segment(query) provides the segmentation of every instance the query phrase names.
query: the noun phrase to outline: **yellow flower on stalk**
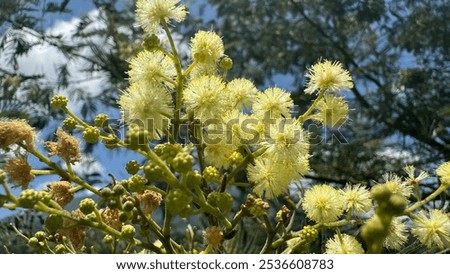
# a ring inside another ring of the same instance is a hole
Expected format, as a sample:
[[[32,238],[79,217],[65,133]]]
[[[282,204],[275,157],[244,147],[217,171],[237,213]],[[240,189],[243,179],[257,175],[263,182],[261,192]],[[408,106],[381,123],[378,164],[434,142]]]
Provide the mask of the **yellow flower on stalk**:
[[[302,204],[302,209],[306,212],[306,216],[317,223],[327,223],[335,221],[341,216],[344,210],[344,200],[340,192],[334,188],[328,185],[317,185],[310,189],[305,192]]]
[[[440,210],[434,209],[427,214],[422,210],[414,217],[413,222],[413,226],[411,230],[412,234],[424,245],[431,249],[434,246],[438,247],[439,249],[450,248],[450,219],[447,214],[446,214]]]
[[[323,124],[330,127],[338,127],[344,124],[348,120],[348,116],[349,108],[347,102],[343,98],[335,96],[331,94],[326,94],[323,99],[318,102],[317,107],[318,112],[311,117],[319,121]]]
[[[429,174],[425,171],[420,171],[419,175],[417,176],[415,176],[415,170],[416,170],[414,166],[409,165],[403,168],[403,169],[407,174],[408,176],[406,180],[408,185],[416,185],[420,183],[423,180],[429,177]]]
[[[337,61],[333,62],[327,60],[323,60],[318,62],[308,69],[308,71],[305,76],[309,79],[305,93],[308,94],[312,94],[315,92],[322,90],[329,90],[333,92],[339,91],[343,89],[349,89],[353,87],[353,83],[349,72],[342,67],[341,63]]]
[[[450,161],[448,162],[446,162],[439,166],[437,170],[436,169],[436,173],[440,178],[441,183],[445,185],[450,185]]]
[[[292,117],[291,116],[290,110],[294,105],[293,101],[289,93],[280,88],[267,88],[263,93],[259,93],[253,105],[253,110],[255,114],[262,119],[264,118],[275,119],[281,118],[283,116],[286,118]]]
[[[228,96],[227,96],[225,83],[217,76],[201,76],[201,77],[193,79],[186,88],[184,94],[184,100],[188,112],[193,112],[194,117],[203,122],[207,121],[207,119],[220,119],[225,112],[228,104]]]
[[[231,81],[227,84],[227,88],[229,92],[230,100],[232,105],[230,106],[238,110],[242,110],[244,106],[249,109],[250,109],[258,93],[258,91],[254,84],[250,81],[244,78],[238,78]]]
[[[198,31],[195,35],[191,40],[191,55],[193,60],[199,62],[204,63],[215,64],[224,54],[224,47],[222,39],[215,32],[211,31],[205,32],[207,31]]]
[[[383,175],[383,178],[385,181],[384,185],[394,194],[399,194],[406,198],[408,198],[412,195],[413,187],[405,182],[403,182],[399,176],[395,174],[389,173]]]
[[[184,20],[187,14],[186,6],[182,5],[176,5],[181,1],[177,0],[137,0],[136,5],[136,11],[139,23],[144,30],[145,31],[150,34],[154,34],[156,33],[161,22],[168,23],[170,19],[175,21],[180,22]]]
[[[354,214],[359,216],[368,212],[372,207],[372,201],[370,193],[364,186],[359,185],[355,185],[351,186],[352,185],[347,184],[343,190],[340,190],[343,196],[344,200],[345,210],[350,211]]]
[[[400,250],[406,242],[408,237],[406,223],[402,222],[400,217],[394,217],[391,222],[388,229],[389,232],[383,243],[383,246],[390,249],[396,250]]]
[[[131,83],[143,82],[147,85],[156,86],[166,86],[170,88],[174,87],[173,83],[177,74],[174,65],[173,61],[167,56],[161,52],[157,51],[141,51],[136,57],[131,60],[130,65],[129,75],[129,79]]]
[[[155,86],[145,85],[142,81],[131,85],[120,97],[118,103],[123,113],[124,120],[128,125],[137,124],[150,132],[150,138],[155,139],[160,139],[164,133],[164,130],[168,129],[170,120],[173,116],[173,102],[172,97],[165,88]]]
[[[363,249],[361,244],[356,240],[356,238],[350,235],[346,234],[342,234],[340,235],[336,234],[334,237],[329,239],[326,243],[326,249],[325,253],[328,254],[364,254],[364,249]]]
[[[207,143],[204,150],[205,158],[205,162],[210,165],[214,166],[218,168],[228,168],[231,164],[230,160],[230,156],[235,152],[236,146],[232,144],[227,144],[224,136],[219,136],[216,138],[222,138],[216,143]]]

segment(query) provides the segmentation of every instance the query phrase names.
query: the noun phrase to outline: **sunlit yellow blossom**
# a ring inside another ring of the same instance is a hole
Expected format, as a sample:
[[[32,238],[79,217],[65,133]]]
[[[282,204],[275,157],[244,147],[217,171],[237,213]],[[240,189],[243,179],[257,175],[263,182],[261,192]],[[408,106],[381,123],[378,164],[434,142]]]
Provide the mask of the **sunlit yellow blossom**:
[[[439,166],[437,170],[436,169],[436,173],[440,178],[441,183],[446,185],[450,185],[450,161],[448,162],[446,162]]]
[[[349,89],[353,87],[353,83],[349,72],[342,67],[341,63],[336,61],[332,63],[332,62],[327,60],[323,60],[309,68],[306,76],[309,80],[306,88],[304,93],[311,94],[319,90],[329,90],[335,92],[344,89]]]
[[[341,216],[344,210],[344,200],[340,192],[332,187],[328,185],[317,185],[310,189],[305,192],[302,204],[302,208],[306,213],[308,218],[309,218],[317,223],[327,223],[335,221]]]
[[[209,119],[220,119],[223,114],[225,113],[228,100],[226,93],[226,87],[223,81],[219,77],[213,76],[201,76],[201,77],[193,79],[188,85],[185,90],[184,96],[184,100],[188,112],[193,112],[195,118],[199,119],[203,122]]]
[[[253,105],[253,110],[256,115],[262,118],[268,119],[266,118],[275,119],[280,118],[283,116],[287,118],[291,116],[290,110],[294,105],[293,101],[289,93],[280,88],[268,88],[262,93],[258,93],[256,100]]]
[[[198,78],[202,76],[210,76],[217,75],[218,71],[218,68],[216,62],[210,62],[206,63],[196,63],[189,75],[190,77],[190,79]]]
[[[123,113],[124,119],[127,124],[136,124],[148,130],[152,139],[159,139],[163,134],[164,129],[168,128],[170,119],[173,115],[173,101],[171,96],[164,88],[148,86],[140,82],[131,85],[125,93],[120,98],[118,102]]]
[[[423,210],[418,213],[413,220],[413,226],[411,232],[421,243],[429,248],[435,246],[441,249],[450,248],[450,218],[445,213],[440,210],[434,209],[429,212],[429,214],[425,213]]]
[[[291,120],[283,120],[278,120],[266,130],[264,138],[261,143],[262,146],[267,147],[267,149],[264,154],[269,157],[273,158],[278,161],[293,161],[303,155],[309,155],[309,143],[307,138],[307,134],[300,125]]]
[[[264,196],[268,199],[274,198],[282,194],[288,187],[291,182],[293,176],[294,170],[290,167],[266,157],[258,157],[253,164],[249,165],[247,169],[248,173],[248,180],[255,183],[253,190],[260,197]]]
[[[177,5],[179,2],[179,0],[138,0],[136,3],[136,11],[139,22],[142,28],[147,32],[152,34],[157,32],[159,24],[163,22],[169,23],[169,20],[174,20],[180,22],[184,20],[186,16],[187,12],[185,5]]]
[[[223,136],[228,144],[233,144],[237,146],[241,145],[245,143],[249,140],[255,137],[254,135],[250,133],[247,129],[248,115],[245,114],[237,110],[232,110],[234,111],[229,111],[225,113],[222,117],[223,126],[224,130],[224,136]]]
[[[222,39],[215,32],[211,31],[205,32],[207,31],[198,31],[195,35],[191,40],[191,53],[193,60],[198,62],[205,63],[214,63],[218,61],[220,57],[224,56],[224,47]]]
[[[406,223],[402,222],[400,217],[394,217],[391,222],[389,226],[389,232],[387,236],[384,241],[383,246],[390,249],[396,250],[400,250],[406,242],[408,237]]]
[[[205,158],[205,162],[210,165],[214,166],[218,168],[227,168],[231,165],[230,157],[237,147],[232,144],[227,144],[223,136],[218,136],[217,142],[206,143],[206,146],[204,150]]]
[[[341,234],[341,238],[337,233],[334,237],[329,239],[326,243],[326,249],[325,253],[328,254],[362,254],[364,253],[364,249],[363,249],[361,244],[356,240],[356,238],[350,235],[346,234]]]
[[[358,185],[354,185],[352,186],[348,184],[344,189],[345,190],[340,190],[343,196],[344,200],[345,210],[353,212],[356,215],[361,215],[368,212],[372,206],[372,200],[369,192],[364,186]]]
[[[227,84],[227,88],[229,92],[230,100],[232,104],[231,107],[241,110],[244,106],[249,109],[250,109],[258,93],[258,91],[252,82],[246,79],[242,78],[238,78],[231,81]]]
[[[159,86],[163,85],[162,83],[170,88],[173,88],[173,82],[176,75],[176,71],[173,63],[171,59],[162,53],[158,51],[141,51],[136,57],[131,60],[130,64],[129,79],[131,83],[143,82],[147,85],[154,86]]]
[[[317,108],[319,112],[312,116],[313,118],[318,120],[323,124],[330,127],[338,127],[345,123],[348,119],[348,115],[349,109],[348,105],[344,99],[340,97],[337,97],[331,94],[326,94],[322,100],[318,102]]]
[[[383,179],[385,180],[385,184],[388,189],[394,194],[399,194],[406,198],[410,197],[412,193],[413,187],[405,182],[403,182],[399,176],[395,174],[389,173],[383,175]]]

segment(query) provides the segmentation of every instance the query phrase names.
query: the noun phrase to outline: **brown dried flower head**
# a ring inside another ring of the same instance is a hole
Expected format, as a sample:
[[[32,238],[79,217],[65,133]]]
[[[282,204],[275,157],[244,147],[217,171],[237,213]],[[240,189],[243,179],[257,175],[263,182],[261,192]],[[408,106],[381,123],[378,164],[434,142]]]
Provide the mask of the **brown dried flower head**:
[[[58,142],[46,142],[46,146],[49,151],[49,156],[57,155],[66,161],[72,163],[79,161],[81,157],[79,146],[79,140],[60,129],[58,129],[56,133],[58,138]]]
[[[27,189],[29,184],[35,177],[31,172],[32,168],[28,163],[27,160],[23,159],[13,158],[15,159],[10,159],[7,163],[5,167],[5,171],[7,172],[9,176],[8,176],[10,181],[22,187],[22,189]]]
[[[32,127],[23,120],[14,120],[12,121],[0,121],[0,148],[7,151],[9,146],[13,144],[25,144],[27,148],[33,146],[34,139],[35,133]]]
[[[74,197],[74,193],[70,191],[72,187],[71,183],[67,181],[57,181],[59,182],[54,182],[49,184],[50,192],[52,194],[52,198],[61,206],[63,207],[68,204],[72,201]]]
[[[224,236],[220,228],[216,226],[213,226],[206,229],[203,234],[205,242],[209,245],[214,246],[212,247],[217,247],[221,244],[224,239]]]
[[[140,204],[141,208],[145,215],[146,214],[150,214],[154,212],[159,206],[161,202],[162,198],[161,194],[157,192],[149,190],[145,190],[144,192],[136,195],[136,197],[138,200]]]
[[[76,222],[70,219],[65,218],[63,222],[63,228],[59,230],[59,234],[62,236],[66,237],[72,244],[75,249],[79,250],[83,247],[85,238],[85,227],[77,224]],[[84,218],[84,214],[80,211],[78,209],[74,211],[72,211],[72,216],[80,219]]]
[[[107,208],[101,211],[101,216],[104,223],[117,230],[120,231],[122,227],[122,223],[119,219],[119,215],[120,211],[119,209],[115,209]]]

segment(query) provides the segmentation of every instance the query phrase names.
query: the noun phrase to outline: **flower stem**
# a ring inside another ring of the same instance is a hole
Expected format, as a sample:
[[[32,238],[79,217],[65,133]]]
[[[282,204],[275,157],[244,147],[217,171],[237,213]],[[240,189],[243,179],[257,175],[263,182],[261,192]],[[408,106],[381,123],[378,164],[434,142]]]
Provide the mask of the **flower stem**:
[[[434,191],[434,192],[424,199],[415,203],[415,204],[408,208],[404,211],[404,214],[407,215],[411,213],[415,210],[421,207],[429,202],[433,200],[439,195],[446,190],[449,186],[443,184],[439,186],[439,188]]]
[[[318,96],[314,101],[313,103],[304,114],[299,117],[297,121],[300,124],[307,120],[309,117],[311,113],[312,113],[324,96],[326,91],[326,89],[321,89]]]

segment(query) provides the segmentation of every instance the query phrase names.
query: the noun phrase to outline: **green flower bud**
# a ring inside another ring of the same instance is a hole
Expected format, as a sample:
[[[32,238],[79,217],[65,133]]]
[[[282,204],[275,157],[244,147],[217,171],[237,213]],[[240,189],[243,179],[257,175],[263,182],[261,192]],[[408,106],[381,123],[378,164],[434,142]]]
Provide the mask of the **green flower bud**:
[[[82,200],[81,199],[79,206],[79,208],[82,213],[87,215],[88,214],[92,213],[96,207],[96,204],[94,200],[90,198],[86,198]]]
[[[160,47],[160,39],[154,34],[150,35],[145,37],[143,43],[142,41],[142,45],[145,50],[152,51]]]
[[[191,203],[193,199],[189,194],[179,189],[175,189],[175,190],[169,192],[166,197],[165,201],[167,210],[172,214],[175,215],[179,215],[183,217],[186,217],[193,213],[192,212],[192,207]]]
[[[233,202],[233,198],[229,193],[223,192],[218,192],[214,191],[209,194],[207,198],[208,203],[212,206],[217,207],[226,215],[230,212]]]
[[[396,216],[401,214],[405,209],[408,203],[407,199],[401,195],[399,194],[395,194],[391,195],[388,201],[389,206],[386,209],[386,213],[389,214]]]
[[[108,126],[108,122],[109,118],[107,114],[105,114],[101,113],[96,116],[94,120],[94,124],[98,127],[103,127]]]
[[[67,106],[68,100],[65,96],[59,95],[57,95],[52,97],[50,104],[56,108],[66,108]]]
[[[384,201],[388,200],[392,193],[385,185],[383,185],[379,184],[381,185],[376,185],[372,187],[370,192],[374,200],[378,201],[376,202]]]
[[[130,175],[134,175],[139,172],[140,167],[139,163],[135,160],[130,160],[126,165],[126,170]]]
[[[136,125],[130,125],[130,126],[125,136],[125,143],[129,148],[134,150],[139,149],[143,146],[147,146],[148,145],[150,140],[149,138],[149,134],[147,130],[143,129]]]
[[[53,234],[57,232],[63,225],[63,219],[61,216],[53,214],[50,214],[47,218],[45,222],[45,228],[47,229],[49,233]]]
[[[63,124],[63,129],[70,131],[74,130],[76,128],[77,122],[74,118],[70,117],[68,117],[64,119]]]
[[[50,192],[44,191],[40,191],[37,193],[38,197],[39,201],[40,201],[45,204],[47,204],[51,201],[52,197],[52,194],[48,193]]]
[[[119,221],[123,223],[129,220],[130,216],[130,214],[126,212],[120,212],[119,215]]]
[[[123,225],[122,228],[121,232],[123,237],[127,239],[133,239],[133,236],[134,238],[136,232],[135,228],[131,225]]]
[[[230,70],[233,66],[233,62],[231,58],[225,55],[220,59],[219,63],[220,67],[224,69],[225,70]]]
[[[83,134],[83,138],[89,143],[97,143],[100,136],[100,131],[98,128],[94,127],[88,127],[84,129]]]
[[[114,240],[114,238],[110,235],[105,235],[103,239],[103,242],[106,244],[112,244]]]
[[[193,162],[194,160],[192,156],[188,153],[183,151],[181,152],[180,152],[173,158],[172,165],[172,166],[176,172],[177,171],[181,173],[186,173],[192,169]]]
[[[240,153],[236,151],[234,152],[229,156],[228,161],[229,161],[231,165],[238,165],[241,161],[242,163],[243,157],[244,156]]]
[[[140,175],[134,175],[128,179],[128,185],[129,189],[133,192],[140,192],[144,190],[147,182],[147,179]]]
[[[58,254],[63,254],[67,251],[66,247],[62,244],[59,244],[55,246],[55,253]]]
[[[163,172],[160,166],[152,162],[148,162],[144,167],[143,169],[146,179],[152,182],[157,181],[163,178]]]
[[[104,144],[107,149],[114,149],[118,147],[119,139],[117,139],[117,137],[109,133],[108,138],[106,138],[102,139],[102,140]]]
[[[44,241],[46,238],[46,233],[42,231],[37,231],[34,236],[35,237],[40,241]]]
[[[31,237],[30,239],[29,237],[28,244],[29,246],[34,248],[38,248],[39,246],[39,240],[35,237]]]
[[[103,187],[100,191],[100,195],[104,198],[108,198],[112,196],[113,195],[113,191],[110,188],[106,187],[104,189]]]
[[[300,237],[305,240],[305,241],[310,243],[317,239],[318,235],[318,231],[314,227],[307,225],[308,226],[304,226],[300,232]]]
[[[21,207],[28,208],[33,208],[35,204],[39,201],[38,194],[34,189],[26,189],[21,192],[18,200]]]
[[[187,181],[186,179],[187,185],[188,187],[193,188],[197,185],[200,185],[202,181],[202,177],[200,173],[196,170],[192,171],[189,171],[187,175]]]
[[[134,203],[130,201],[126,201],[123,205],[123,207],[122,207],[125,212],[130,212],[132,211],[134,207]]]
[[[86,215],[85,214],[85,219],[86,219],[92,222],[98,222],[98,220],[97,215],[93,212],[90,213]]]
[[[167,143],[165,144],[158,144],[155,148],[155,153],[163,160],[169,165],[171,165],[173,160],[177,154],[183,150],[182,146],[179,144],[173,144]]]
[[[126,191],[125,187],[121,184],[116,184],[113,188],[113,193],[118,196],[119,196],[123,195]]]
[[[114,199],[113,199],[109,201],[108,207],[111,209],[115,209],[119,208],[120,204],[118,200]]]
[[[217,182],[219,179],[220,174],[216,167],[210,166],[209,166],[205,168],[203,172],[203,178],[208,182]]]

